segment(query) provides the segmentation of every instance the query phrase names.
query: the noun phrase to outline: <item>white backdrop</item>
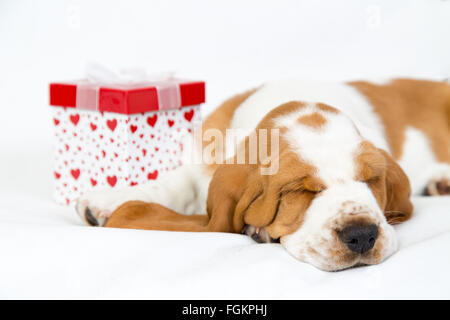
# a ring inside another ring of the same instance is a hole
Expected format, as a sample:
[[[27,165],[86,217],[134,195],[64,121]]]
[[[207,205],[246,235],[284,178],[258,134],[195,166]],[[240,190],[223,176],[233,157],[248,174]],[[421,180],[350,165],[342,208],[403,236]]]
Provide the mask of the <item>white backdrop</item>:
[[[51,181],[35,181],[31,178],[37,170],[51,174],[51,149],[52,125],[48,104],[48,82],[83,77],[86,62],[93,61],[115,68],[141,66],[151,72],[174,71],[180,76],[205,80],[207,84],[207,102],[204,108],[205,114],[230,95],[270,80],[284,78],[346,79],[394,76],[411,76],[441,79],[450,76],[450,0],[392,0],[300,1],[288,0],[266,1],[157,0],[147,1],[128,0],[124,1],[30,0],[0,0],[0,102],[2,112],[0,118],[0,178],[9,182],[0,186],[0,191],[28,188],[46,197],[50,195]],[[20,171],[10,169],[20,167]]]
[[[442,79],[450,76],[450,0],[352,0],[268,1],[156,0],[150,1],[0,0],[0,242],[9,244],[0,246],[0,297],[170,297],[245,298],[354,297],[361,298],[448,297],[449,278],[445,276],[450,266],[448,199],[415,199],[416,218],[398,228],[403,250],[383,264],[369,268],[360,268],[341,273],[323,273],[308,265],[299,263],[275,245],[253,245],[249,239],[235,235],[209,235],[84,228],[72,209],[55,205],[51,203],[52,179],[51,142],[53,126],[48,107],[48,82],[83,77],[85,62],[96,61],[114,68],[137,66],[145,67],[151,72],[176,71],[179,76],[206,80],[207,86],[206,114],[228,96],[270,80],[283,78],[324,79],[347,79],[395,76],[409,76]],[[271,271],[275,275],[266,282],[259,281]]]
[[[257,1],[230,0],[226,1],[196,0],[108,1],[45,0],[41,1],[0,0],[0,98],[2,109],[0,139],[15,143],[19,140],[42,142],[51,139],[51,126],[47,110],[48,98],[47,82],[82,77],[86,61],[96,61],[112,67],[144,66],[150,71],[176,71],[180,76],[207,80],[207,111],[228,96],[271,79],[291,78],[347,79],[386,76],[409,76],[441,78],[450,76],[450,1],[440,0],[365,1],[359,0],[297,1],[293,0]]]

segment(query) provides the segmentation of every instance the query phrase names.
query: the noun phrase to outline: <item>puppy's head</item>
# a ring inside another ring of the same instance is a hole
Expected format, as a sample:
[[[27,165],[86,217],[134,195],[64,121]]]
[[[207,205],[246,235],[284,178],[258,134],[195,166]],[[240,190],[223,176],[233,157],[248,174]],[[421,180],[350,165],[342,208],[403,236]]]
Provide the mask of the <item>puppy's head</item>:
[[[275,174],[265,175],[260,174],[261,164],[224,167],[218,175],[232,180],[222,185],[223,180],[212,179],[210,192],[220,183],[222,192],[225,185],[240,190],[226,193],[233,196],[235,205],[231,205],[234,231],[240,231],[246,225],[262,228],[274,239],[278,239],[288,252],[301,261],[307,262],[321,269],[330,271],[343,269],[360,264],[376,264],[392,254],[397,248],[396,236],[392,224],[402,222],[410,217],[413,208],[409,200],[410,191],[409,182],[405,174],[386,152],[375,147],[362,137],[350,119],[335,109],[323,104],[306,104],[298,102],[292,102],[281,106],[269,113],[257,129],[280,129],[279,155],[271,155],[271,161],[279,161],[278,170]]]

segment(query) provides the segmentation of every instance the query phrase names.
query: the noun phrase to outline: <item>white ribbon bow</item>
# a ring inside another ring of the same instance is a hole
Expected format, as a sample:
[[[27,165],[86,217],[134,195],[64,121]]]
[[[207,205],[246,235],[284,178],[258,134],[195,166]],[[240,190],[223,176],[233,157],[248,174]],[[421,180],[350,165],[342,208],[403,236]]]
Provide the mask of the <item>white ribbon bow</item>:
[[[174,79],[174,72],[168,72],[156,74],[148,74],[146,70],[139,67],[122,69],[115,71],[97,63],[90,62],[86,64],[85,72],[87,80],[92,83],[111,85],[131,85],[143,83],[169,81]]]
[[[118,72],[114,71],[96,63],[88,63],[86,66],[86,77],[87,81],[81,82],[77,85],[76,107],[81,109],[94,110],[99,110],[99,99],[98,92],[100,87],[110,86],[130,88],[145,87],[155,87],[157,93],[159,109],[173,109],[181,107],[181,100],[179,83],[174,77],[174,72],[169,72],[157,74],[148,74],[145,69],[139,68],[135,68],[123,69]]]

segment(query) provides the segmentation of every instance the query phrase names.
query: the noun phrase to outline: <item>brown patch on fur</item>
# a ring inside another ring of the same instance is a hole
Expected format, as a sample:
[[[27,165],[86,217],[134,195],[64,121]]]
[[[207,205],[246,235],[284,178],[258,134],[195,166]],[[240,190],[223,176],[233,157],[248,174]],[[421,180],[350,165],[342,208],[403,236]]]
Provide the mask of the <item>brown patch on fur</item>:
[[[448,163],[450,163],[450,85],[443,82],[439,82],[404,79],[397,79],[385,85],[378,85],[361,81],[349,83],[366,97],[380,117],[383,122],[390,149],[394,159],[399,159],[402,154],[406,128],[410,126],[420,130],[424,133],[429,140],[432,149],[438,161]]]
[[[308,126],[314,128],[314,129],[318,129],[325,125],[327,121],[322,115],[316,112],[309,115],[306,115],[301,117],[296,121],[302,125]]]
[[[307,106],[307,104],[303,102],[299,101],[292,101],[285,103],[273,109],[268,113],[266,115],[261,121],[257,127],[263,129],[274,128],[274,120],[280,117],[288,115],[301,109]],[[279,128],[282,129],[286,129],[284,128]]]
[[[123,204],[115,210],[106,223],[104,227],[137,229],[156,230],[179,231],[208,231],[207,228],[208,218],[204,215],[192,215],[188,216],[177,213],[165,207],[155,203],[148,203],[140,201],[130,201]]]
[[[339,112],[337,109],[326,104],[322,103],[316,103],[316,107],[325,112],[336,114],[340,113]]]

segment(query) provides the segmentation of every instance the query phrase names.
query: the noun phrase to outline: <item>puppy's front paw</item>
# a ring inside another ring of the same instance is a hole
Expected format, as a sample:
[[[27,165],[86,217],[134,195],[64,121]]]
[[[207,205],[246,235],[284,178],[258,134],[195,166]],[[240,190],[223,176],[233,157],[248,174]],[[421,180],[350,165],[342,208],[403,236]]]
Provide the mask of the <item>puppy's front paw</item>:
[[[110,191],[94,191],[86,194],[76,200],[76,210],[79,215],[86,224],[92,226],[104,226],[104,225],[113,211],[114,211],[117,206],[117,197]]]
[[[83,221],[87,224],[91,226],[102,226],[106,223],[107,219],[111,213],[110,212],[91,205],[89,203],[86,199],[77,199],[76,202],[76,210],[79,215]]]
[[[76,210],[85,223],[92,226],[104,226],[108,219],[115,210],[125,202],[137,200],[148,202],[157,202],[153,200],[155,196],[157,189],[154,187],[151,188],[147,186],[144,190],[138,187],[129,187],[119,188],[112,190],[99,190],[88,192],[76,200]],[[158,194],[160,198],[165,195]]]
[[[424,191],[424,194],[430,196],[437,196],[450,195],[450,173],[448,174],[444,174],[437,178],[432,179],[427,185]]]

